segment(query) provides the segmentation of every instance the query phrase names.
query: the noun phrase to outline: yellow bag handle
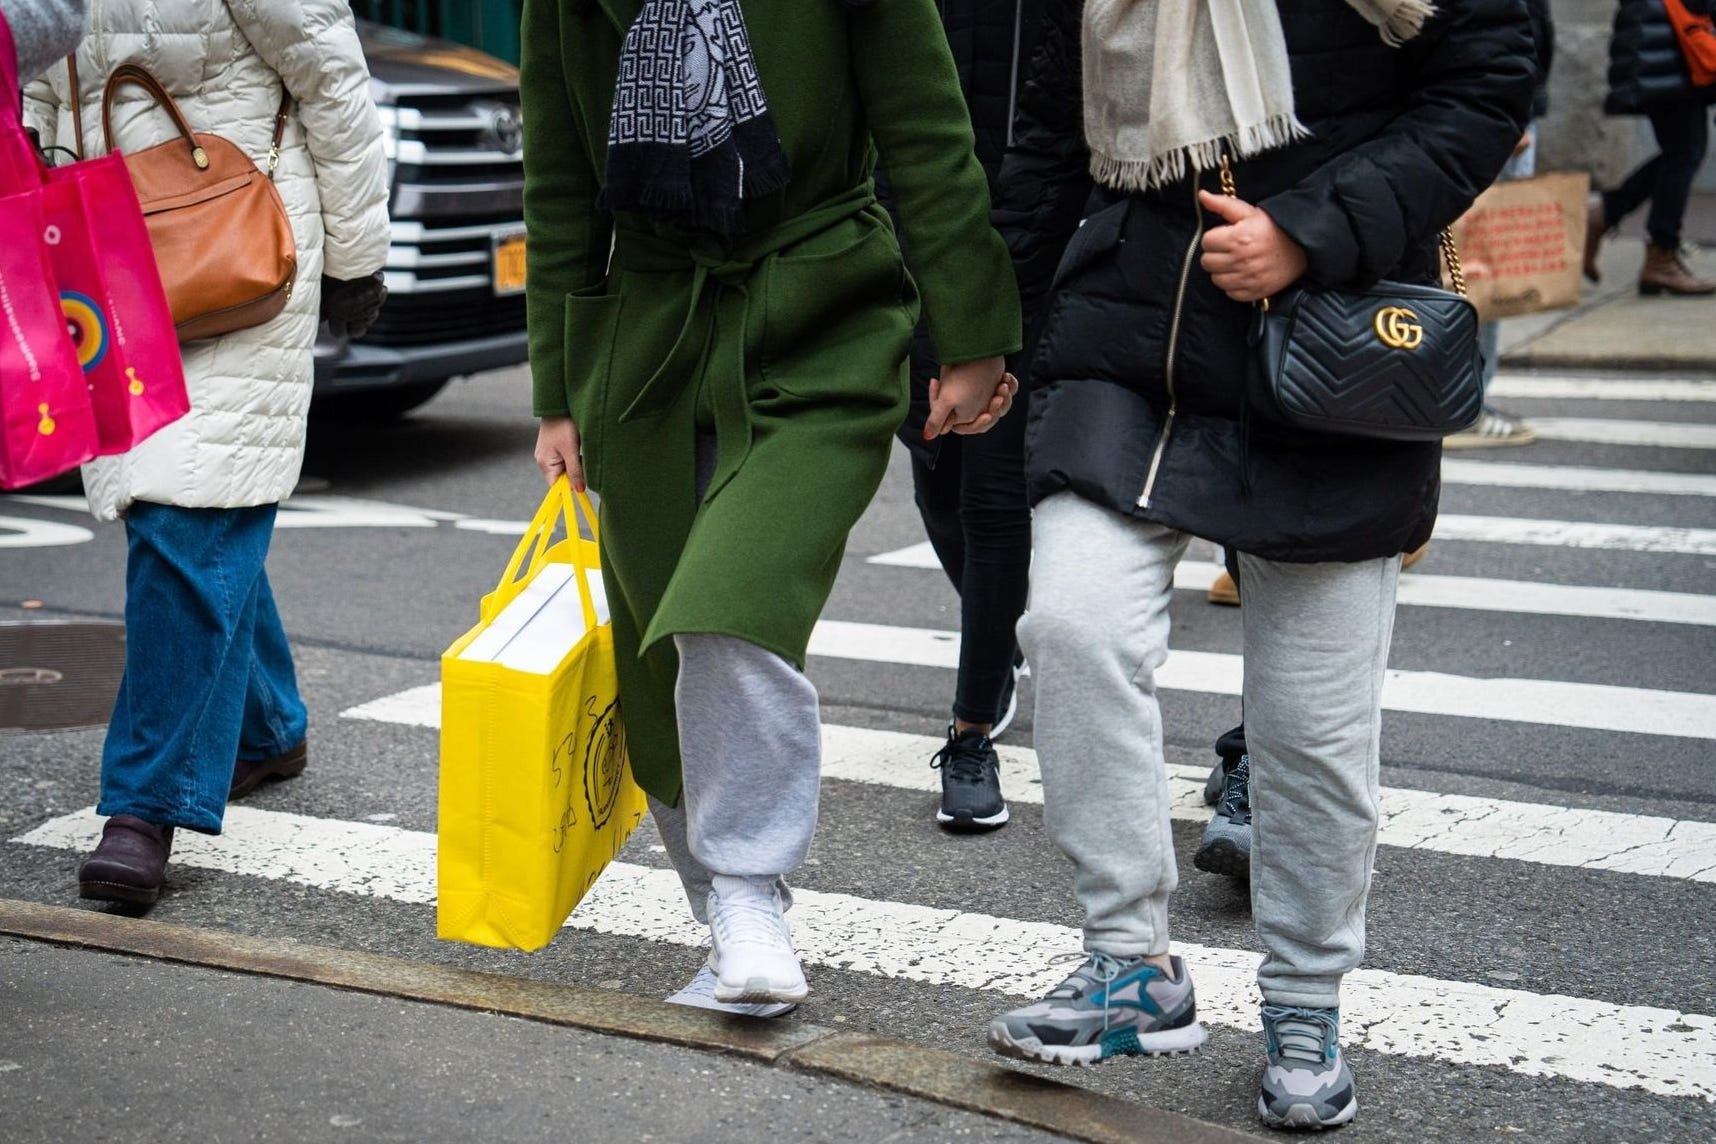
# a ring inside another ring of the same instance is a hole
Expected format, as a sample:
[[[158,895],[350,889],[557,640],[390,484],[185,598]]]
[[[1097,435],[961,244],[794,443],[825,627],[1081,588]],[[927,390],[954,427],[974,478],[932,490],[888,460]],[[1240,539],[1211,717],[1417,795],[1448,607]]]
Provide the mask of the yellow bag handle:
[[[495,591],[483,598],[480,613],[484,622],[490,621],[519,595],[545,564],[552,562],[565,562],[573,566],[587,631],[597,627],[597,615],[588,573],[599,569],[599,537],[597,515],[587,493],[573,490],[564,474],[550,488],[515,550]],[[558,543],[549,543],[562,520],[566,527],[566,539]],[[582,539],[578,525],[580,515],[589,528],[590,540]]]

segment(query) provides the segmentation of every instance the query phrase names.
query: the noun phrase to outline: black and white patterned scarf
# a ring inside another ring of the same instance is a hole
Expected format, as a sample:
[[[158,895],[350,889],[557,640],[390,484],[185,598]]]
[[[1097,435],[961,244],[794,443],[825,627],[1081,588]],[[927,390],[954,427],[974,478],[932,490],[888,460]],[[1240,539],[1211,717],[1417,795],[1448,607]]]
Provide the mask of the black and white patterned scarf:
[[[768,109],[751,50],[739,0],[647,0],[626,35],[620,58],[609,134],[603,204],[611,210],[631,211],[732,237],[742,229],[743,202],[773,193],[787,185],[791,172]]]

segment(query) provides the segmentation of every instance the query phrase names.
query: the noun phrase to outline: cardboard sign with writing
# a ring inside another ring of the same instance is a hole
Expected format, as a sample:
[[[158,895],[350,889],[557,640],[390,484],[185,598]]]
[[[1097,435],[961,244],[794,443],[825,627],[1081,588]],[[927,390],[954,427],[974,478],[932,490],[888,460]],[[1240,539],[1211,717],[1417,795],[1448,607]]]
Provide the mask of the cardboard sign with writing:
[[[1484,321],[1574,306],[1580,297],[1590,176],[1582,173],[1556,173],[1498,183],[1483,193],[1453,228],[1471,300]]]

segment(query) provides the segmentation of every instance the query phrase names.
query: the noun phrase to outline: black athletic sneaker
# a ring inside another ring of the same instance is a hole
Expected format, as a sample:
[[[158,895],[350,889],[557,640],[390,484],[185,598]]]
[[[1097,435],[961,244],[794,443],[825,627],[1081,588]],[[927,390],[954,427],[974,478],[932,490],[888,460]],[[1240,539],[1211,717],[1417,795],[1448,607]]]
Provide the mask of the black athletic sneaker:
[[[1225,768],[1223,792],[1194,857],[1194,864],[1199,870],[1235,878],[1249,878],[1252,825],[1249,775],[1250,755],[1241,755],[1238,760]]]
[[[932,759],[931,766],[941,771],[942,797],[936,820],[950,831],[970,832],[990,830],[1001,826],[1009,820],[1009,811],[1001,793],[998,773],[999,759],[989,737],[980,731],[970,730],[960,733],[950,726],[947,744]]]

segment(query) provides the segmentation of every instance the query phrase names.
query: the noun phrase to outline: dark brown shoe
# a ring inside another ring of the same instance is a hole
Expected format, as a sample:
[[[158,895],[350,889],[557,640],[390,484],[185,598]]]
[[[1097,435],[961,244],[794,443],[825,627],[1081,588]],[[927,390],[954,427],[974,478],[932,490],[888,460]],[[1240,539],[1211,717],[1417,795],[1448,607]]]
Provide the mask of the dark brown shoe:
[[[130,815],[115,815],[107,820],[100,843],[79,870],[80,897],[88,899],[149,906],[158,900],[172,843],[173,828],[154,824]]]
[[[307,742],[303,742],[282,755],[260,760],[237,760],[229,793],[229,801],[240,799],[252,793],[265,782],[286,780],[298,776],[305,770],[307,763]]]
[[[1639,291],[1641,295],[1652,296],[1664,294],[1679,296],[1700,296],[1716,294],[1716,281],[1701,279],[1694,275],[1678,250],[1664,248],[1651,244],[1646,247],[1646,260],[1639,279]]]

